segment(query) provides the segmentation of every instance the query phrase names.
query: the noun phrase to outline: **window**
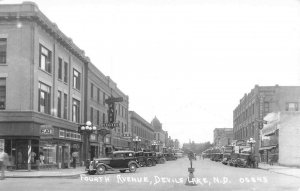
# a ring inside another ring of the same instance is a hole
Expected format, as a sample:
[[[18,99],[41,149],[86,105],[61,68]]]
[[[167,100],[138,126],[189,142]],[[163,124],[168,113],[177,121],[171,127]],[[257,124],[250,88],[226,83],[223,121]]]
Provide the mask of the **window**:
[[[7,48],[7,39],[5,38],[0,38],[0,64],[6,64]]]
[[[73,69],[73,88],[78,89],[76,90],[80,90],[80,74],[77,70]]]
[[[5,110],[6,108],[6,79],[4,78],[0,78],[0,110]]]
[[[100,113],[98,109],[97,112],[97,125],[100,125]]]
[[[90,111],[90,120],[93,124],[93,108],[91,106]]]
[[[298,111],[298,103],[294,102],[289,102],[291,103],[286,103],[286,111]]]
[[[65,136],[65,131],[63,130],[59,130],[59,136],[60,138],[64,138]]]
[[[67,83],[68,83],[68,63],[66,62],[64,62],[64,82]]]
[[[62,80],[62,59],[60,58],[58,58],[58,79],[61,80]]]
[[[105,98],[106,100],[105,92],[103,92],[103,105],[105,105]]]
[[[106,119],[105,121],[105,113],[103,113],[102,118],[103,123],[105,123]]]
[[[67,94],[64,93],[64,110],[63,117],[64,119],[68,119],[68,98]]]
[[[73,98],[72,105],[72,121],[75,122],[79,123],[80,121],[80,117],[79,119],[80,113],[80,102],[77,100]]]
[[[60,91],[58,91],[57,104],[57,117],[61,118],[61,106],[62,92]]]
[[[50,106],[51,100],[51,90],[50,86],[47,86],[46,84],[39,82],[39,104],[38,111],[43,113],[50,114],[50,108],[51,104]]]
[[[51,73],[51,65],[52,67],[51,58],[52,54],[51,51],[46,48],[42,45],[40,43],[40,61],[39,65],[40,69],[41,69],[49,73]]]
[[[91,97],[93,100],[93,96],[94,90],[93,92],[94,86],[92,82],[91,84]]]
[[[270,109],[269,102],[264,102],[264,115],[268,114],[270,111]]]
[[[67,131],[66,132],[66,138],[71,138],[71,132]]]
[[[125,132],[128,132],[127,125],[125,123]]]
[[[97,92],[97,102],[100,103],[100,89],[98,87]]]

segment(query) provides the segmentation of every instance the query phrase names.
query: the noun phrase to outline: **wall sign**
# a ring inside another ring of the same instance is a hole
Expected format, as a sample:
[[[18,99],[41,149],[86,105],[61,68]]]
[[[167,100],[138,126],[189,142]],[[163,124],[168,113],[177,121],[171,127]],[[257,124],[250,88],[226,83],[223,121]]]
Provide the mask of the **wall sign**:
[[[53,137],[54,133],[54,128],[50,125],[40,125],[40,136],[43,137]]]

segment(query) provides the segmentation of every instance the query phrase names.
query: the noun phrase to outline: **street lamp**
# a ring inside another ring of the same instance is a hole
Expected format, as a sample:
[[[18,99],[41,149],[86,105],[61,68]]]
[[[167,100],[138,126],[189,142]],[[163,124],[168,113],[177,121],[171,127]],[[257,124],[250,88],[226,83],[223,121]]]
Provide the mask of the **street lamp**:
[[[141,139],[137,136],[133,139],[133,143],[134,141],[136,145],[136,152],[137,150],[137,146],[138,142],[141,142]]]
[[[247,143],[250,144],[251,150],[251,155],[252,153],[252,145],[256,143],[256,141],[251,137],[248,141],[247,139]]]
[[[87,142],[86,151],[86,161],[89,157],[89,151],[90,147],[89,144],[90,146],[89,138],[90,134],[98,132],[97,131],[97,127],[95,126],[93,126],[92,122],[88,121],[85,124],[81,125],[80,124],[79,131],[79,132],[84,134],[85,136],[86,134],[86,141],[87,139],[86,144]]]

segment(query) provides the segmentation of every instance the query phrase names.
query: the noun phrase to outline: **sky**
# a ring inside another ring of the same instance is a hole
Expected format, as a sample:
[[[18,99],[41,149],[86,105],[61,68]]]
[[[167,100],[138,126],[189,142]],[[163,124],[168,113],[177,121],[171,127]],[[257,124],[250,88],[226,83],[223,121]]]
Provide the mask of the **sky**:
[[[119,89],[129,96],[129,110],[133,110],[149,122],[156,116],[160,121],[164,130],[174,139],[179,139],[180,143],[191,141],[200,142],[213,141],[213,129],[218,128],[233,128],[233,111],[238,105],[241,98],[252,90],[256,84],[262,86],[296,86],[300,85],[300,0],[294,0],[50,0],[36,0],[39,9],[84,51],[91,60],[105,75],[109,76],[116,82]],[[20,3],[24,2],[17,0],[2,0],[0,4]]]

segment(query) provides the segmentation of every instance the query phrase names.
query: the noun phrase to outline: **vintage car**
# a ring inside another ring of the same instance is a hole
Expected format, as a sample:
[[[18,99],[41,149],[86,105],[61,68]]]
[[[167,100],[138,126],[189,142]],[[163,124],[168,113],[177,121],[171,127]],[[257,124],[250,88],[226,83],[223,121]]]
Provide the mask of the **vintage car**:
[[[229,153],[224,153],[223,156],[222,162],[225,166],[226,165],[228,164],[230,159],[231,159],[231,154]]]
[[[239,156],[240,155],[236,153],[232,153],[234,154],[231,154],[231,158],[228,162],[228,163],[230,166],[234,166],[237,167],[237,159]]]
[[[144,156],[146,157],[146,162],[147,166],[155,166],[157,164],[156,159],[156,153],[154,152],[144,152]]]
[[[166,159],[163,153],[159,152],[156,152],[156,163],[159,164],[164,164],[166,160]]]
[[[249,159],[250,155],[251,154],[241,153],[240,153],[238,158],[236,159],[236,163],[237,167],[244,167],[244,168],[249,166],[248,161],[249,163],[250,157]]]
[[[153,154],[149,152],[137,151],[139,152],[135,152],[135,155],[138,163],[141,167],[145,167],[145,166],[149,167],[153,166],[154,161],[153,156]],[[156,163],[155,164],[156,166]]]
[[[96,174],[101,175],[105,174],[106,171],[119,171],[123,173],[127,170],[132,173],[136,171],[136,169],[140,167],[141,166],[137,163],[134,151],[114,151],[116,152],[112,152],[108,158],[100,158],[92,160],[87,168],[88,174]]]
[[[165,157],[167,161],[173,160],[177,160],[177,158],[175,154],[176,153],[164,153],[164,157]]]

